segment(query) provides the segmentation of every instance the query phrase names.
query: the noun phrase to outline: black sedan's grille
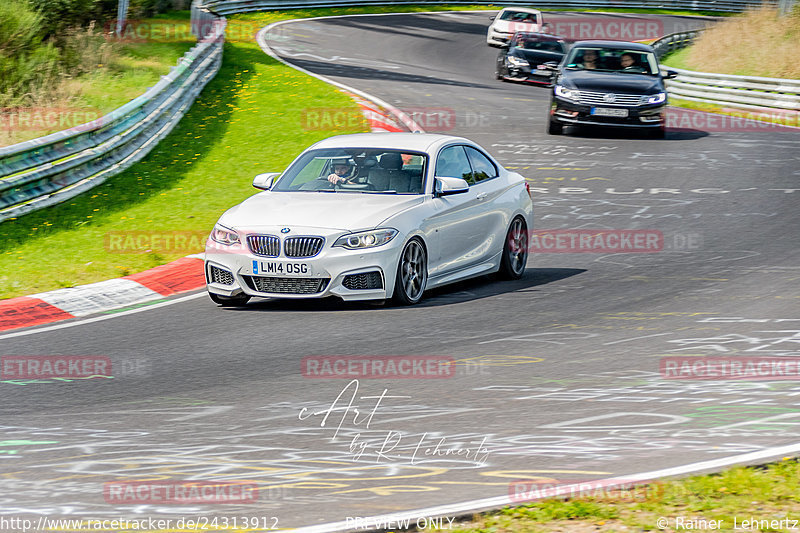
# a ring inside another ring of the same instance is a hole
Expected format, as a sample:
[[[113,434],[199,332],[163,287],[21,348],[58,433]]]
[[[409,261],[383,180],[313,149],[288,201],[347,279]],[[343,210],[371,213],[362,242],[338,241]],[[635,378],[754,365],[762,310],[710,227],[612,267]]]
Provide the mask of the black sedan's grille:
[[[209,266],[209,272],[208,281],[212,283],[218,283],[226,285],[232,285],[234,281],[233,275],[229,271],[213,266]]]
[[[611,93],[585,91],[581,90],[579,98],[581,104],[586,104],[608,106],[637,106],[641,103],[642,95],[618,94],[614,93],[613,101],[607,101],[606,96]]]
[[[320,252],[324,243],[324,239],[321,237],[291,237],[284,240],[284,253],[286,257],[299,258],[315,256]]]
[[[291,278],[275,277],[253,276],[242,276],[246,284],[253,290],[266,293],[295,294],[315,294],[324,291],[330,281],[329,278]]]
[[[373,272],[369,272],[345,276],[345,277],[342,283],[345,288],[352,290],[358,290],[379,289],[383,289],[383,280],[380,272],[375,271]]]
[[[280,253],[280,243],[277,236],[267,235],[249,235],[247,238],[248,244],[252,252],[256,255],[267,257],[277,257]]]

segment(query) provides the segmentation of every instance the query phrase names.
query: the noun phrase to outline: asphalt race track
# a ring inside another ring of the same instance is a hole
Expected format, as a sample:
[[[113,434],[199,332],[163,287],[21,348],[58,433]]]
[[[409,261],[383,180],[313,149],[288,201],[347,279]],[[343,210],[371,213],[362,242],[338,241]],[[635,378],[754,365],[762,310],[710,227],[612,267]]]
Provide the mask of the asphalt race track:
[[[455,120],[430,123],[426,129],[466,136],[480,143],[505,165],[528,177],[534,194],[536,229],[636,229],[662,232],[663,250],[650,253],[535,253],[519,282],[498,282],[483,278],[432,292],[416,308],[385,308],[328,301],[257,301],[240,310],[217,308],[204,294],[176,299],[176,303],[19,335],[0,335],[4,355],[108,355],[115,370],[113,378],[41,383],[3,381],[0,501],[3,515],[85,518],[276,517],[277,527],[289,528],[506,495],[511,481],[531,478],[564,482],[609,478],[762,451],[800,441],[800,383],[795,379],[772,382],[662,379],[659,364],[668,357],[800,357],[800,138],[797,130],[773,128],[726,132],[706,116],[658,141],[632,132],[580,131],[557,137],[544,133],[548,89],[494,80],[495,49],[485,46],[486,12],[336,18],[284,24],[267,37],[277,52],[297,65],[363,90],[420,116],[435,108]],[[257,504],[173,505],[107,503],[103,483],[135,479],[249,480],[261,486]],[[348,387],[348,379],[311,379],[301,376],[301,358],[324,355],[453,357],[455,374],[441,379],[363,379]],[[664,17],[665,32],[703,23],[689,18]],[[332,406],[343,392],[336,407],[358,406],[360,417],[350,409],[308,416]]]

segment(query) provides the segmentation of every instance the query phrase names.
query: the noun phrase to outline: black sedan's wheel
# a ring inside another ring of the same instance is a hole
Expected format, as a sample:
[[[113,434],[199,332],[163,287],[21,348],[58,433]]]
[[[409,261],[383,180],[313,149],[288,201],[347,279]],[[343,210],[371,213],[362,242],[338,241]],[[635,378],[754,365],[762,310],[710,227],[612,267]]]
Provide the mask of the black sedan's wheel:
[[[524,272],[527,261],[528,253],[528,237],[526,223],[522,218],[516,217],[512,222],[507,233],[503,250],[500,267],[498,274],[501,279],[510,280],[520,279]]]
[[[427,254],[421,241],[417,239],[412,239],[405,246],[401,254],[396,277],[394,293],[394,301],[401,305],[412,305],[418,303],[422,298],[427,281]]]
[[[246,305],[250,298],[251,297],[243,293],[236,296],[224,296],[209,292],[209,297],[216,303],[223,307],[240,307]]]
[[[547,133],[551,135],[558,135],[562,134],[563,130],[563,125],[549,118],[548,123]]]
[[[665,130],[664,125],[660,127],[651,129],[648,133],[651,138],[656,139],[661,139],[665,138]]]

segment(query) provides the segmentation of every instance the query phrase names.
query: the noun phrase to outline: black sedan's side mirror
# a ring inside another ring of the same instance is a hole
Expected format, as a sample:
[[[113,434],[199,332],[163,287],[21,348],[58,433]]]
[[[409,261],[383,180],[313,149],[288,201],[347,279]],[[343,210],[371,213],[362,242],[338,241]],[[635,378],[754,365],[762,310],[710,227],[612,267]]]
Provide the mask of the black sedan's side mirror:
[[[554,61],[549,61],[551,62],[546,62],[542,65],[548,70],[552,70],[553,71],[558,70],[558,67],[559,63]]]
[[[671,70],[665,70],[662,76],[665,79],[673,79],[677,77],[678,76],[678,72]]]

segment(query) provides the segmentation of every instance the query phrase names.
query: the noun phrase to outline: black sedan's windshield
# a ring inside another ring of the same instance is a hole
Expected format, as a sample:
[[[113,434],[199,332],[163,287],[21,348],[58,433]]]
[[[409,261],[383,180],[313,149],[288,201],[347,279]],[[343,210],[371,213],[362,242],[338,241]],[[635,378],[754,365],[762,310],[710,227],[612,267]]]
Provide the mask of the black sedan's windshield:
[[[572,48],[565,63],[565,68],[591,71],[610,72],[615,72],[627,74],[641,74],[654,75],[659,73],[657,61],[653,52],[619,49],[587,48]]]
[[[427,155],[421,153],[389,149],[361,148],[314,149],[305,153],[289,167],[271,190],[276,191],[315,191],[407,194],[422,194],[424,190],[424,177],[427,164]]]

